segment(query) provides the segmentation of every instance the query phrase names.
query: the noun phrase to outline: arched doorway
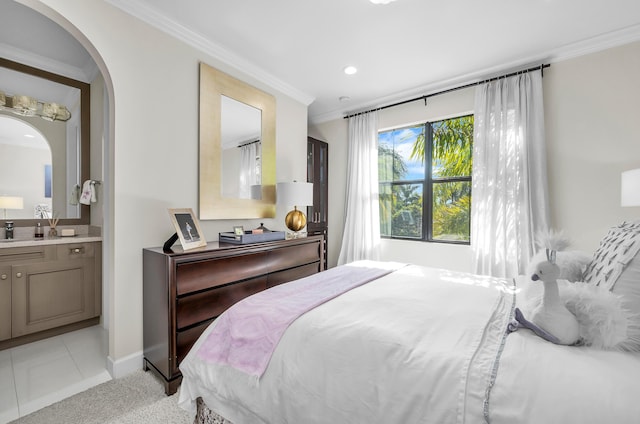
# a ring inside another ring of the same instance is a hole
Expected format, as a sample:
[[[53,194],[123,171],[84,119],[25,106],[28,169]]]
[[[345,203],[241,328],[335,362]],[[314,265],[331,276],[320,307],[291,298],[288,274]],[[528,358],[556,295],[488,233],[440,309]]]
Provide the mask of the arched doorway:
[[[105,330],[101,333],[82,330],[59,337],[67,350],[84,350],[84,355],[72,359],[73,364],[84,379],[79,381],[61,377],[58,381],[67,381],[70,385],[65,388],[56,388],[58,396],[65,397],[82,390],[111,378],[108,362],[109,343],[110,289],[109,269],[110,257],[110,185],[111,176],[110,165],[111,137],[113,124],[110,109],[113,102],[113,91],[108,73],[102,60],[85,37],[65,19],[42,3],[34,0],[27,0],[19,2],[4,2],[0,3],[1,14],[8,17],[9,27],[3,26],[8,32],[14,33],[15,38],[0,32],[0,37],[5,45],[11,46],[10,51],[0,51],[2,57],[73,78],[91,84],[92,95],[91,140],[91,165],[94,169],[97,163],[102,168],[91,175],[102,175],[101,196],[99,210],[92,204],[91,226],[102,228],[103,251],[102,262],[102,312],[101,327]],[[63,372],[68,364],[59,354],[62,349],[55,344],[50,344],[48,349],[44,349],[42,358],[50,362],[49,369]],[[55,394],[45,393],[46,385],[42,384],[30,395],[41,396],[47,404],[39,403],[38,399],[30,398],[28,408],[20,407],[20,416],[58,400]],[[62,46],[68,42],[72,49],[82,49],[81,54],[75,56]],[[101,372],[95,373],[88,368],[97,360],[102,366]],[[29,28],[31,37],[23,37],[16,28]],[[20,392],[28,390],[16,386],[14,391],[20,396]],[[14,364],[18,363],[21,355],[16,352]],[[26,345],[18,352],[26,352],[30,346]],[[5,418],[4,411],[0,410],[0,418]],[[60,54],[59,58],[49,56],[56,53]]]

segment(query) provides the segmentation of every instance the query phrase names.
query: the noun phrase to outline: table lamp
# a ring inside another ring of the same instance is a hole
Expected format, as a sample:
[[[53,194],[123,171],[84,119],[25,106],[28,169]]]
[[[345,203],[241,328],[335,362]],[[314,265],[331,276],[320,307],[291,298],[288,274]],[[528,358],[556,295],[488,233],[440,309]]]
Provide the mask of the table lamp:
[[[623,172],[621,176],[621,207],[636,206],[640,206],[640,168],[636,169]]]
[[[313,205],[313,183],[299,182],[290,182],[278,183],[276,188],[277,198],[277,203],[286,207],[294,207],[285,217],[285,226],[297,236],[298,232],[306,226],[307,219],[305,213],[297,209],[297,206],[308,206]]]
[[[3,219],[7,220],[6,211],[8,209],[23,209],[23,198],[14,196],[0,196],[0,209],[3,209]]]

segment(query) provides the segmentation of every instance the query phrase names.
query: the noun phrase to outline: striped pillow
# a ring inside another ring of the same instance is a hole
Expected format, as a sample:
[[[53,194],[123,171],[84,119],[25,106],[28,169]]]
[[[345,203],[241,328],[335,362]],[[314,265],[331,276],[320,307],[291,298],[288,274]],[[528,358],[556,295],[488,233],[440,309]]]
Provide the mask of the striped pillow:
[[[618,226],[611,228],[601,242],[585,272],[584,277],[585,282],[605,287],[621,299],[622,307],[629,316],[627,332],[627,339],[615,347],[625,350],[640,351],[640,255],[636,255],[640,249],[640,220],[629,223],[626,222]]]
[[[591,261],[585,271],[583,280],[588,283],[606,287],[610,290],[614,289],[616,283],[628,264],[632,261],[640,249],[640,220],[630,223],[625,222],[615,227],[612,227],[601,241]]]

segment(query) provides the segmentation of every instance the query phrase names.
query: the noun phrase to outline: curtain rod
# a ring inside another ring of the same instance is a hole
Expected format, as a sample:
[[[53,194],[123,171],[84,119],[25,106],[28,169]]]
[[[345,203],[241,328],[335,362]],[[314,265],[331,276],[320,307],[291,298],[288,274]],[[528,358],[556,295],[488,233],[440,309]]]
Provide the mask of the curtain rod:
[[[262,140],[258,139],[256,140],[247,142],[239,144],[237,147],[240,148],[253,144],[258,143]]]
[[[426,106],[426,101],[428,98],[455,91],[462,89],[471,87],[490,82],[503,78],[507,78],[513,76],[540,70],[543,76],[543,69],[552,66],[549,64],[541,64],[540,66],[518,71],[484,80],[471,83],[456,87],[433,93],[410,99],[387,105],[360,112],[347,115],[342,119],[347,119],[356,116],[371,112],[385,109],[424,99]]]

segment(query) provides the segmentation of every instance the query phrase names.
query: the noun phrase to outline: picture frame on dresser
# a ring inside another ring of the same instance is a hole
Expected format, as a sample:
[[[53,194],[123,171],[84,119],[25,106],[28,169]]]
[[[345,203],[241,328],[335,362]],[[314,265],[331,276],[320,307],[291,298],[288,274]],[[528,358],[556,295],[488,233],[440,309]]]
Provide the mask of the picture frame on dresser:
[[[204,246],[207,244],[199,223],[191,208],[171,208],[173,209],[168,209],[171,220],[184,250],[188,250]]]

